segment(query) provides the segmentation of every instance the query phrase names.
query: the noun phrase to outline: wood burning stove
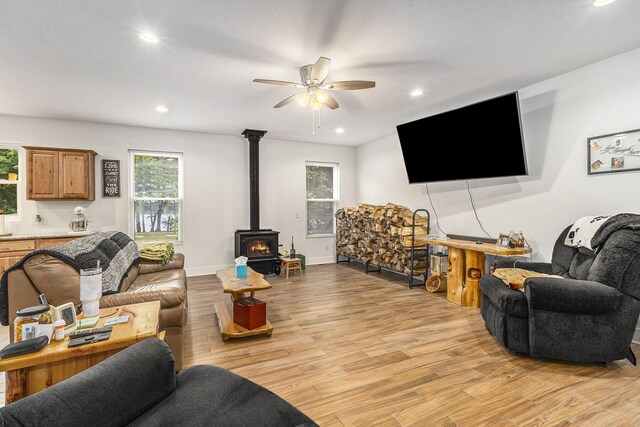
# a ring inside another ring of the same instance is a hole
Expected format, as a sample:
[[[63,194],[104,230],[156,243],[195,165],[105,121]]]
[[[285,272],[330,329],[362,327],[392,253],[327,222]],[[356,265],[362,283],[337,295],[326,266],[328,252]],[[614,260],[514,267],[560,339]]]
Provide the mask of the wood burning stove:
[[[248,257],[253,257],[270,256],[274,254],[269,241],[260,239],[262,240],[255,240],[246,242],[247,247],[246,252]]]
[[[276,269],[275,263],[278,263],[278,238],[279,232],[271,230],[259,230],[255,231],[249,230],[236,230],[235,235],[235,257],[244,256],[248,258],[247,264],[254,270],[264,274],[274,274]]]
[[[250,230],[235,230],[235,257],[244,256],[248,258],[247,265],[259,273],[270,275],[276,273],[279,267],[278,254],[278,232],[270,229],[260,229],[259,204],[259,141],[267,131],[247,129],[241,133],[249,140],[250,201]]]

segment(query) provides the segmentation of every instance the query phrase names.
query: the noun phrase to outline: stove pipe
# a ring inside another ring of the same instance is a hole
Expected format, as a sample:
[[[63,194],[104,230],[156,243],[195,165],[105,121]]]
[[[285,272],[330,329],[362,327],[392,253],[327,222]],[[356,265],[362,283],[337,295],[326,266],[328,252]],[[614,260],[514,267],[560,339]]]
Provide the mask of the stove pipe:
[[[249,140],[249,168],[250,190],[250,231],[256,231],[260,230],[260,213],[259,190],[259,142],[266,133],[268,131],[249,129],[245,129],[242,133],[243,136]]]

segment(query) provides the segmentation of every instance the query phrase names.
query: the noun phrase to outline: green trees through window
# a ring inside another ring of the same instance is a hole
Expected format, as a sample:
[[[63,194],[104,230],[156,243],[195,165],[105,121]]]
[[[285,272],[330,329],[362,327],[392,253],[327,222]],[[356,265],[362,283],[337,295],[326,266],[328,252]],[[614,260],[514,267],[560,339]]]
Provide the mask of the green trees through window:
[[[182,155],[178,153],[163,153],[131,152],[131,158],[133,177],[132,182],[133,216],[134,235],[137,242],[181,241],[182,182]]]
[[[19,172],[18,157],[18,150],[14,149],[0,148],[0,210],[7,215],[17,213],[17,188]]]
[[[334,215],[337,208],[338,200],[338,164],[326,163],[306,162],[306,188],[307,210],[307,236],[316,236],[331,235],[335,234],[335,222]]]

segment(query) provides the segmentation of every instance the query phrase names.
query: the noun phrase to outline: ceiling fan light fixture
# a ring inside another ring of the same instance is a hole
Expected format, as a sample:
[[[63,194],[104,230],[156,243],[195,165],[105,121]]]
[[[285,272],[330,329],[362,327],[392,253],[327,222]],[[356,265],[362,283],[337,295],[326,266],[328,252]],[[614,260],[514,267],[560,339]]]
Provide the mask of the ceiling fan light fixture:
[[[297,103],[302,107],[306,107],[309,101],[309,97],[310,99],[308,92],[304,91],[306,92],[301,92],[297,97]]]
[[[331,110],[335,110],[341,106],[339,104],[333,95],[333,90],[346,91],[350,91],[374,88],[376,86],[375,81],[361,80],[355,80],[337,81],[326,83],[325,82],[330,70],[331,59],[324,57],[320,57],[315,64],[310,64],[300,67],[299,71],[301,84],[287,81],[264,79],[254,79],[253,82],[272,85],[293,87],[304,89],[303,91],[289,96],[275,105],[274,108],[278,109],[295,102],[303,107],[309,106],[313,110],[315,119],[315,111],[319,111],[324,106]]]
[[[321,103],[325,103],[327,100],[329,95],[325,92],[321,90],[317,90],[315,94],[315,98]]]
[[[311,103],[310,105],[312,110],[320,110],[323,104],[315,97],[311,99]]]

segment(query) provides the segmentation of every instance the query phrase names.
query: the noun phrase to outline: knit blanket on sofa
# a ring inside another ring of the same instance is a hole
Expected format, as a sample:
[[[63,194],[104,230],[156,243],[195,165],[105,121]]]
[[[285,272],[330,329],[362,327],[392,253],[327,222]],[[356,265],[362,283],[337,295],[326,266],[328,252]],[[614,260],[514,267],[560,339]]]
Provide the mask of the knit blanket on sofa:
[[[591,246],[596,250],[616,231],[623,229],[638,231],[640,230],[640,214],[623,213],[622,214],[618,214],[611,217],[598,229],[591,240]]]
[[[121,232],[100,232],[93,235],[77,239],[59,246],[34,251],[25,256],[21,261],[5,271],[0,281],[0,323],[7,327],[9,318],[8,309],[8,275],[11,271],[22,268],[26,261],[38,255],[45,254],[59,259],[66,263],[76,270],[95,268],[98,263],[102,269],[102,281],[103,295],[115,293],[119,291],[123,281],[130,269],[139,262],[138,245],[129,236]]]

